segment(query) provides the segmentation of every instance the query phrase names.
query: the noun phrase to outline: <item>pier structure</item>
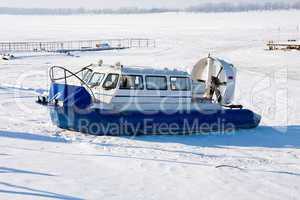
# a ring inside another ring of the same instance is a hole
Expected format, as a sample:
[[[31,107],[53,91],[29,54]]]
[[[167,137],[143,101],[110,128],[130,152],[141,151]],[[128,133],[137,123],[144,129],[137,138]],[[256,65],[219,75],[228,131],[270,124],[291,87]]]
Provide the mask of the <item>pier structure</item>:
[[[286,41],[268,41],[267,44],[268,50],[300,50],[300,41],[294,40],[288,40]]]
[[[109,39],[87,40],[81,40],[59,41],[33,41],[9,42],[11,41],[0,42],[0,54],[12,54],[18,52],[44,52],[65,53],[75,51],[99,51],[119,49],[138,48],[153,48],[157,46],[155,40],[142,38],[130,38],[128,39]]]

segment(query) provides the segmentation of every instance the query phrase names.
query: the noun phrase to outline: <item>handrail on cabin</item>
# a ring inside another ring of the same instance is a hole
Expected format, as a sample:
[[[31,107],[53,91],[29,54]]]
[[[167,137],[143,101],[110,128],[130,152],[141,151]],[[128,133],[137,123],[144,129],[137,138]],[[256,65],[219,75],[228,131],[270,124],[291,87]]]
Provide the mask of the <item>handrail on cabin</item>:
[[[77,74],[87,69],[92,65],[89,65],[74,73],[64,67],[60,66],[52,66],[49,70],[49,75],[51,82],[54,82],[60,80],[65,80],[65,84],[67,84],[67,79],[74,76],[75,77],[80,81],[81,85],[84,85],[89,90],[91,95],[94,101],[96,99],[94,94],[92,90],[88,84],[80,78]],[[54,78],[54,76],[53,72],[55,68],[62,69],[64,72],[64,76],[59,78]],[[67,76],[67,73],[71,74]]]

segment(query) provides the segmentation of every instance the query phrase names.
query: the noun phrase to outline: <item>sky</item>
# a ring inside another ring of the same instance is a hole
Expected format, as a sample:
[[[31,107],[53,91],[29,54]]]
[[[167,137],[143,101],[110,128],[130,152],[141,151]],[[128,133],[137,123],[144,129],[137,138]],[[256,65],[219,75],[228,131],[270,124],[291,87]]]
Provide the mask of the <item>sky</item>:
[[[8,7],[41,8],[77,8],[81,7],[88,8],[111,8],[116,9],[122,7],[131,7],[148,8],[157,7],[162,8],[160,7],[167,8],[177,8],[188,7],[194,5],[198,5],[205,2],[267,2],[265,1],[272,2],[280,1],[289,2],[294,2],[298,0],[0,0],[0,7]]]

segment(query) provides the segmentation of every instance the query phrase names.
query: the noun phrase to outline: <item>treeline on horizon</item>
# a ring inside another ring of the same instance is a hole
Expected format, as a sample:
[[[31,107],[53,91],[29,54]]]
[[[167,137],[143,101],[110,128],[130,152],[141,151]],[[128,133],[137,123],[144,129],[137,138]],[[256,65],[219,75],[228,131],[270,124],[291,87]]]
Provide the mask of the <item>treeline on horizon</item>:
[[[281,2],[252,3],[207,3],[199,5],[181,9],[155,8],[139,8],[133,7],[114,9],[91,9],[79,8],[75,9],[67,8],[20,8],[0,7],[0,14],[19,15],[65,15],[88,14],[124,14],[153,13],[176,12],[231,12],[261,11],[284,10],[288,10],[293,9],[300,10],[300,1],[298,2],[291,3]]]

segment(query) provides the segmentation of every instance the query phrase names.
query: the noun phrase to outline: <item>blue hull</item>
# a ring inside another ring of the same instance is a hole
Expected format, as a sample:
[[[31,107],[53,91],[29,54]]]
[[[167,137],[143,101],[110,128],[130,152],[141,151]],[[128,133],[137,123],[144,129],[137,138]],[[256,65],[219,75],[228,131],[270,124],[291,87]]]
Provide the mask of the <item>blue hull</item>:
[[[138,111],[129,111],[118,113],[113,113],[98,109],[87,109],[76,111],[73,107],[67,106],[63,107],[57,106],[50,107],[51,118],[54,124],[63,129],[71,130],[94,135],[129,136],[135,135],[154,134],[192,134],[211,131],[226,131],[236,129],[248,129],[257,127],[259,125],[261,117],[249,110],[245,109],[225,109],[217,111],[213,113],[205,113],[197,111],[182,111],[170,114],[160,112],[149,114],[145,114]]]
[[[51,118],[54,124],[63,129],[71,130],[96,135],[112,135],[116,136],[127,135],[156,134],[190,134],[211,131],[223,131],[235,129],[248,129],[258,127],[261,117],[250,110],[242,109],[225,109],[206,112],[194,110],[177,111],[170,114],[165,112],[145,113],[138,111],[127,111],[114,113],[99,109],[90,107],[92,104],[92,99],[90,95],[84,87],[52,83],[49,95],[49,101],[62,101],[64,106],[50,106]]]

